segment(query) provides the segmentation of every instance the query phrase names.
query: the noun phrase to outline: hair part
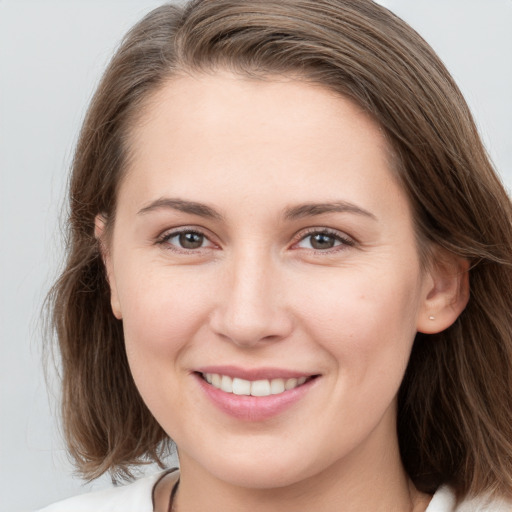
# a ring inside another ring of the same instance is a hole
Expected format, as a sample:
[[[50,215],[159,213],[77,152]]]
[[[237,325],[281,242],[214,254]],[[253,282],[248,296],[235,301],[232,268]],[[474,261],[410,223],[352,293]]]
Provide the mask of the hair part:
[[[91,104],[78,141],[70,184],[68,258],[65,270],[49,296],[63,364],[63,421],[70,451],[83,475],[91,479],[108,470],[120,475],[129,475],[131,466],[150,460],[160,462],[172,444],[145,406],[132,379],[125,354],[122,325],[111,313],[109,288],[97,240],[94,236],[94,218],[104,214],[109,232],[114,222],[117,192],[129,161],[129,130],[144,111],[144,106],[167,80],[184,73],[213,73],[221,67],[259,80],[281,75],[292,76],[318,84],[354,101],[381,126],[392,147],[397,174],[411,202],[420,247],[425,254],[434,245],[470,262],[471,296],[467,307],[452,327],[436,335],[418,334],[399,394],[398,432],[403,465],[419,490],[432,493],[441,484],[451,484],[460,496],[488,491],[512,497],[512,211],[510,201],[492,167],[464,99],[447,70],[426,42],[402,20],[370,0],[214,0],[196,0],[182,7],[166,5],[154,10],[130,31],[108,67]]]

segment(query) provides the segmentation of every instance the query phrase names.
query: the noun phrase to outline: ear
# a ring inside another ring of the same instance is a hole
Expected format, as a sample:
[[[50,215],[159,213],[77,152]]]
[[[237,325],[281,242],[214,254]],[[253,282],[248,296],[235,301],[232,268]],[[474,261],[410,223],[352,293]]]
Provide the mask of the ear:
[[[120,306],[116,283],[111,256],[106,238],[106,219],[104,215],[98,214],[95,218],[95,226],[94,233],[99,245],[100,251],[105,268],[107,280],[109,284],[111,293],[111,306],[114,316],[118,319],[122,318],[121,308]]]
[[[420,309],[417,324],[417,331],[428,334],[439,333],[452,325],[465,308],[469,299],[469,262],[465,259],[443,250],[439,249],[434,251],[434,256],[431,261],[430,268],[426,273],[424,284],[425,285],[423,303]]]

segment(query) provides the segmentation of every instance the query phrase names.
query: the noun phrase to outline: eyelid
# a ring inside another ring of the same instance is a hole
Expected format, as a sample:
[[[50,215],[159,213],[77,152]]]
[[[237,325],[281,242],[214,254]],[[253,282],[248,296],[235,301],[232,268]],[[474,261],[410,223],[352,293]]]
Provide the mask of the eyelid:
[[[155,242],[158,245],[167,245],[166,249],[174,252],[186,254],[196,253],[201,251],[214,249],[215,248],[219,248],[219,245],[212,241],[212,235],[210,235],[206,229],[196,226],[191,225],[189,226],[183,226],[167,229],[157,236]],[[208,241],[210,245],[194,249],[181,248],[175,245],[168,243],[169,239],[184,233],[194,233],[203,236]]]
[[[353,237],[342,231],[324,226],[316,226],[300,230],[294,235],[291,248],[298,250],[298,249],[318,253],[323,253],[327,254],[339,251],[356,245],[357,241]],[[206,229],[198,226],[190,225],[166,229],[156,237],[155,242],[158,245],[167,245],[167,249],[179,253],[189,254],[212,249],[219,249],[220,245],[211,239],[215,237]],[[187,249],[168,243],[170,239],[183,233],[195,233],[201,235],[209,242],[208,246],[195,249]],[[331,248],[325,249],[310,249],[297,247],[298,244],[309,236],[315,235],[313,234],[324,234],[332,237],[341,243]]]
[[[336,229],[318,226],[305,229],[298,232],[293,238],[292,248],[301,249],[296,247],[299,243],[309,236],[316,234],[324,234],[332,237],[341,242],[340,244],[331,248],[322,250],[320,249],[302,249],[318,253],[330,253],[346,249],[346,248],[355,246],[357,242],[353,237],[342,231]]]

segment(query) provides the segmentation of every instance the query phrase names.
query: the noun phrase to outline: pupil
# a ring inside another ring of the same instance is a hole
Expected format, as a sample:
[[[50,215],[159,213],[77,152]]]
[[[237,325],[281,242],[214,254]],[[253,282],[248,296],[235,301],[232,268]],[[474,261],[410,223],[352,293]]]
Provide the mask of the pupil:
[[[334,238],[329,235],[320,233],[312,236],[311,240],[311,244],[313,248],[318,249],[326,249],[334,247]]]
[[[179,236],[179,240],[180,244],[183,248],[192,249],[196,249],[201,247],[203,242],[203,235],[196,233],[190,232],[185,233],[181,233]]]

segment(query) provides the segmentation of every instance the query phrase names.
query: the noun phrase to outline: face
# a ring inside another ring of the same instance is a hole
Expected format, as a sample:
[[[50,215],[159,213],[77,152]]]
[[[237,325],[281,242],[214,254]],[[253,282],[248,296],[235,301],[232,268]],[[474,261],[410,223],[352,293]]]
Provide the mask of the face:
[[[214,75],[177,78],[165,85],[152,100],[131,134],[132,159],[120,189],[114,230],[106,257],[114,314],[123,321],[128,359],[140,393],[159,423],[177,443],[183,471],[203,473],[233,484],[263,488],[288,485],[328,471],[346,472],[377,458],[395,446],[396,396],[418,328],[428,314],[434,279],[421,269],[409,203],[393,173],[384,136],[374,122],[349,101],[319,87],[293,80],[256,81],[224,73]]]

